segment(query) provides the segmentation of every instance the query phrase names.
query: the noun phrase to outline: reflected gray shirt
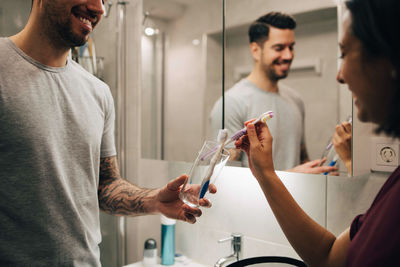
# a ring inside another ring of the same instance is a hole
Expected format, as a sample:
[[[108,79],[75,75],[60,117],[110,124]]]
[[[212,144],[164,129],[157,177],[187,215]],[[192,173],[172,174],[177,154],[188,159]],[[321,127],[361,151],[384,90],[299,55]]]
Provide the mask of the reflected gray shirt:
[[[228,131],[229,137],[244,127],[244,122],[253,118],[257,118],[263,113],[269,111],[274,111],[274,117],[267,122],[268,126],[273,137],[273,159],[275,170],[286,170],[292,168],[300,163],[300,159],[301,145],[304,144],[304,104],[297,92],[281,83],[279,85],[279,91],[276,93],[269,92],[262,90],[246,79],[242,79],[225,93],[225,127]],[[221,125],[222,99],[219,99],[214,106],[211,115],[211,124],[213,137],[217,135]],[[242,166],[248,167],[248,160],[246,154],[242,153],[241,158]]]
[[[99,168],[100,158],[115,155],[114,134],[114,111],[113,100],[108,86],[87,72],[75,62],[68,60],[66,67],[56,68],[45,66],[26,55],[8,38],[0,38],[0,207],[0,266],[100,266],[99,246],[101,239],[97,190],[99,181]]]

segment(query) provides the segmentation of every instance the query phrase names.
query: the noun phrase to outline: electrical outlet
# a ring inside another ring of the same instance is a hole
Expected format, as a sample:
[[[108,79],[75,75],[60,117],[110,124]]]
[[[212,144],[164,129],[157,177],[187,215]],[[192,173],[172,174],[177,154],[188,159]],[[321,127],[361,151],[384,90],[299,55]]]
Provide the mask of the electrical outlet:
[[[376,144],[376,164],[378,165],[391,166],[398,166],[399,162],[398,149],[398,144]]]
[[[381,137],[373,137],[371,142],[372,146],[371,153],[372,151],[371,158],[371,169],[375,171],[379,171],[390,172],[394,171],[399,165],[399,158],[400,144],[399,140],[380,136]]]

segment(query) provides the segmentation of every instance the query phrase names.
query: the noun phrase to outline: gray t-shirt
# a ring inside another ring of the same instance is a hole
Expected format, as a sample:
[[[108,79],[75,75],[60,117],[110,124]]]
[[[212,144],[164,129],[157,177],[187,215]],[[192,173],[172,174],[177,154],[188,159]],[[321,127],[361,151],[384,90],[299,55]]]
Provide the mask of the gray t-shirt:
[[[0,38],[0,203],[0,266],[100,266],[99,244],[101,239],[97,190],[99,181],[99,166],[100,158],[115,155],[114,132],[114,109],[112,96],[107,85],[87,72],[70,59],[65,67],[57,68],[45,66],[26,55],[9,38]]]
[[[246,79],[242,79],[225,93],[225,127],[228,131],[229,137],[244,127],[244,122],[250,119],[259,117],[263,113],[267,111],[274,111],[274,118],[268,121],[268,126],[273,137],[273,156],[274,166],[276,170],[286,170],[292,168],[300,163],[300,150],[301,146],[304,142],[304,104],[297,92],[290,88],[280,83],[278,93],[273,93],[262,90]],[[210,116],[213,136],[216,136],[221,126],[222,99],[219,99],[214,106]],[[242,153],[241,157],[242,165],[248,167],[248,160],[246,155]]]

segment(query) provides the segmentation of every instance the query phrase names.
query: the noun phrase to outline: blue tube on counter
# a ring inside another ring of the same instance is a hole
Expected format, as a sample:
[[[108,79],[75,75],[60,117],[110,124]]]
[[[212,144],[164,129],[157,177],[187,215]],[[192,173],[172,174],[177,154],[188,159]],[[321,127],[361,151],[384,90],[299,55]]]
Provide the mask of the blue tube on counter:
[[[175,228],[176,220],[170,219],[166,217],[163,215],[161,215],[161,264],[164,265],[174,265],[175,249]]]

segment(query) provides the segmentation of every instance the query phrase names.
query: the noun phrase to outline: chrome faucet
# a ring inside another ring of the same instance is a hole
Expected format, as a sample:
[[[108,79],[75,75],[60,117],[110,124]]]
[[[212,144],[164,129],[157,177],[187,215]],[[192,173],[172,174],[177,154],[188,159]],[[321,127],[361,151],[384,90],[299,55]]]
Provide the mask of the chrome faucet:
[[[222,243],[224,242],[231,241],[232,248],[234,253],[226,257],[221,258],[215,263],[214,267],[221,267],[226,263],[240,260],[242,257],[241,249],[242,243],[242,234],[237,233],[233,233],[232,232],[231,237],[224,239],[218,240],[218,243]]]

